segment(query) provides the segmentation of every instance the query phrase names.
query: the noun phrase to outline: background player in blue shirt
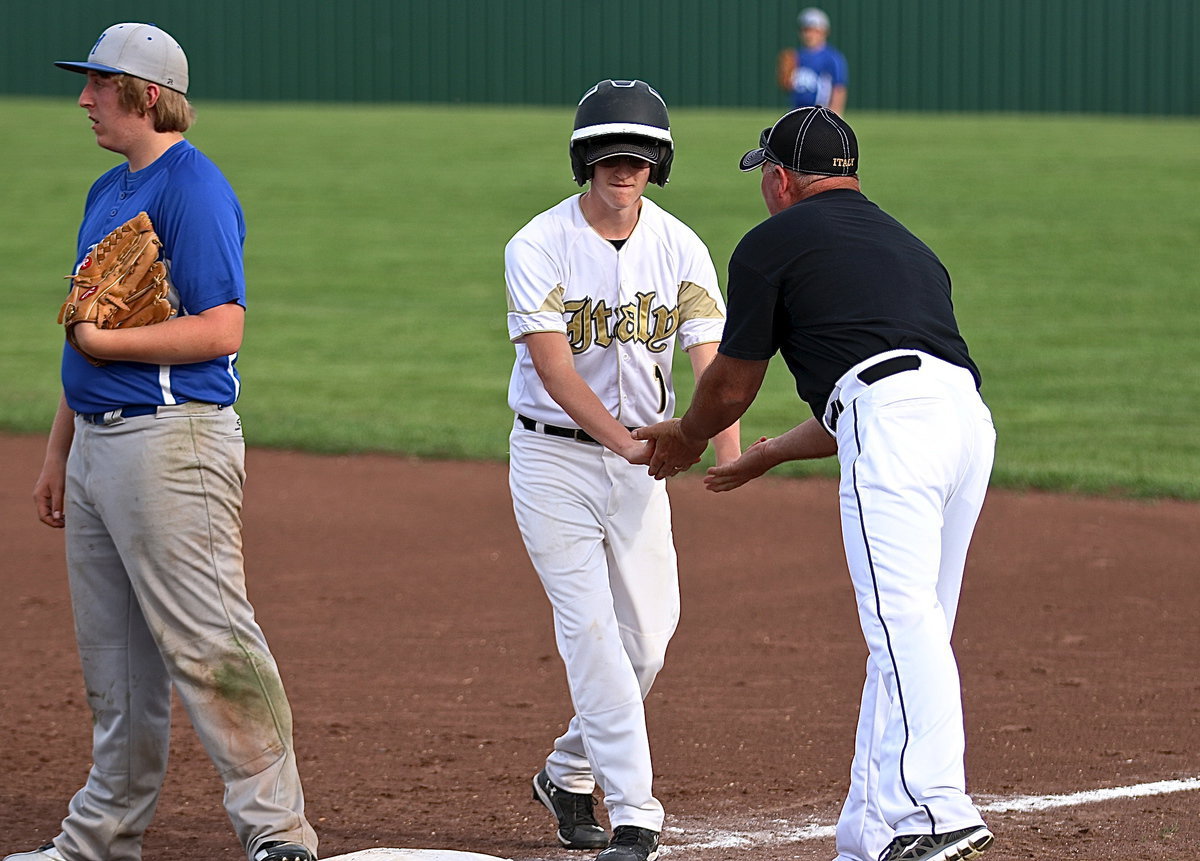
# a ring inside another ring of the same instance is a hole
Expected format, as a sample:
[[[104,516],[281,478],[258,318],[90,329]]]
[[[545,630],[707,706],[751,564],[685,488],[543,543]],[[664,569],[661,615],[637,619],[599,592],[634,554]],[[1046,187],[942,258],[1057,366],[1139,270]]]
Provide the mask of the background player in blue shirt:
[[[845,58],[838,50],[827,43],[829,28],[829,18],[821,9],[809,7],[798,15],[799,46],[784,49],[778,57],[777,77],[780,88],[790,94],[792,107],[827,107],[840,115],[844,113],[847,98],[848,66]]]
[[[55,64],[88,75],[79,99],[99,145],[126,158],[92,184],[78,236],[75,271],[108,233],[144,210],[159,233],[178,313],[168,321],[138,328],[100,330],[92,323],[75,324],[79,350],[65,343],[62,358],[63,392],[34,494],[40,520],[65,531],[67,564],[78,645],[93,723],[93,765],[52,842],[5,861],[138,861],[167,767],[173,687],[225,785],[225,807],[248,857],[256,861],[313,861],[318,841],[307,819],[292,739],[291,711],[278,670],[246,595],[240,518],[246,455],[240,420],[233,406],[241,388],[235,365],[244,325],[243,215],[237,198],[218,168],[183,137],[195,115],[187,99],[188,67],[183,50],[169,34],[150,24],[124,23],[107,28],[84,61]]]

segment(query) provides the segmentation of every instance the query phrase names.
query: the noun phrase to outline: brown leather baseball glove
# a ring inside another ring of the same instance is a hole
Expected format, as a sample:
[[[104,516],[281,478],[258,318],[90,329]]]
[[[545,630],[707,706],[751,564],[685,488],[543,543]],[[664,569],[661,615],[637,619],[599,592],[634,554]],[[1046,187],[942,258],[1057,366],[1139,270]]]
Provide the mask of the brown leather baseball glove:
[[[94,365],[101,366],[107,363],[89,355],[81,349],[73,333],[75,325],[88,321],[103,329],[128,328],[156,324],[171,318],[176,312],[169,298],[170,288],[165,264],[158,258],[162,244],[147,213],[142,212],[109,233],[86,257],[76,274],[67,277],[72,280],[72,288],[59,312],[58,322],[64,326],[68,342]]]

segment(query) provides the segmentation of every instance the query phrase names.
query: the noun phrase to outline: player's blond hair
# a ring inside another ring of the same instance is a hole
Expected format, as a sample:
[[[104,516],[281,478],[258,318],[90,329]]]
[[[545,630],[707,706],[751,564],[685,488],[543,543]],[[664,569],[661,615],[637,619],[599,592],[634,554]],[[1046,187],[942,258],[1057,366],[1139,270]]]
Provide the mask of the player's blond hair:
[[[147,107],[147,87],[150,82],[137,77],[125,74],[113,75],[117,87],[119,103],[125,108],[142,116],[152,112],[154,117],[154,128],[156,132],[185,132],[195,120],[195,112],[185,95],[164,86],[159,86],[159,98],[153,107]]]

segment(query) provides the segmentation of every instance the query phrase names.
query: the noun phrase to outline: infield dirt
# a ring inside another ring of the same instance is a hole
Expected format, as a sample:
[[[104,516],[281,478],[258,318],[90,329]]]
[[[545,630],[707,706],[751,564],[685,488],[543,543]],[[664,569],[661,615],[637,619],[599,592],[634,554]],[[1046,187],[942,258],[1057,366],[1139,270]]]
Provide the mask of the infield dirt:
[[[562,668],[554,646],[549,607],[524,553],[510,508],[504,463],[435,463],[387,456],[321,457],[251,449],[245,519],[248,589],[289,688],[308,806],[326,857],[376,846],[454,849],[528,861],[588,858],[556,848],[549,814],[530,800],[529,780],[570,713]],[[1058,794],[1200,776],[1200,587],[1196,581],[1200,505],[991,491],[971,552],[955,638],[965,696],[970,791],[983,804],[1016,796]],[[683,595],[683,619],[648,705],[658,794],[668,810],[665,858],[828,861],[834,854],[831,838],[784,841],[768,836],[834,822],[845,786],[865,656],[841,549],[833,481],[766,479],[721,497],[704,492],[697,475],[671,481]],[[51,838],[89,765],[90,726],[74,644],[60,533],[37,523],[30,493],[44,453],[40,437],[0,437],[3,622],[0,628],[0,807],[5,825],[0,854],[31,848]],[[1200,849],[1200,793],[1192,791],[988,817],[998,839],[988,861],[1061,858],[1161,861],[1194,857]],[[221,807],[221,786],[178,705],[169,776],[143,857],[242,858]],[[698,845],[734,831],[759,833],[744,847]]]

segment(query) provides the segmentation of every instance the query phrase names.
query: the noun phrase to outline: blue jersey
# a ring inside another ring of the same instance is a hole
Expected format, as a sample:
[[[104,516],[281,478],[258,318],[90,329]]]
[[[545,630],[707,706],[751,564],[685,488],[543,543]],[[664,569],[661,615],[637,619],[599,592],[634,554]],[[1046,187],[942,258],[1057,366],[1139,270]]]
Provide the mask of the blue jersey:
[[[848,82],[848,65],[843,55],[827,44],[820,48],[813,50],[802,47],[793,50],[796,60],[791,82],[792,104],[794,108],[818,106],[828,107],[834,86],[846,86]]]
[[[239,201],[219,169],[188,141],[180,141],[145,169],[132,173],[126,163],[107,171],[90,188],[80,229],[75,270],[106,234],[142,211],[147,212],[163,245],[162,256],[179,299],[179,315],[194,314],[232,301],[245,306],[243,255],[245,224]],[[112,362],[96,368],[68,344],[63,350],[62,381],[67,404],[78,413],[101,413],[121,407],[172,404],[194,401],[230,405],[238,398],[240,383],[236,368],[236,354],[204,362],[164,366],[133,362]]]

